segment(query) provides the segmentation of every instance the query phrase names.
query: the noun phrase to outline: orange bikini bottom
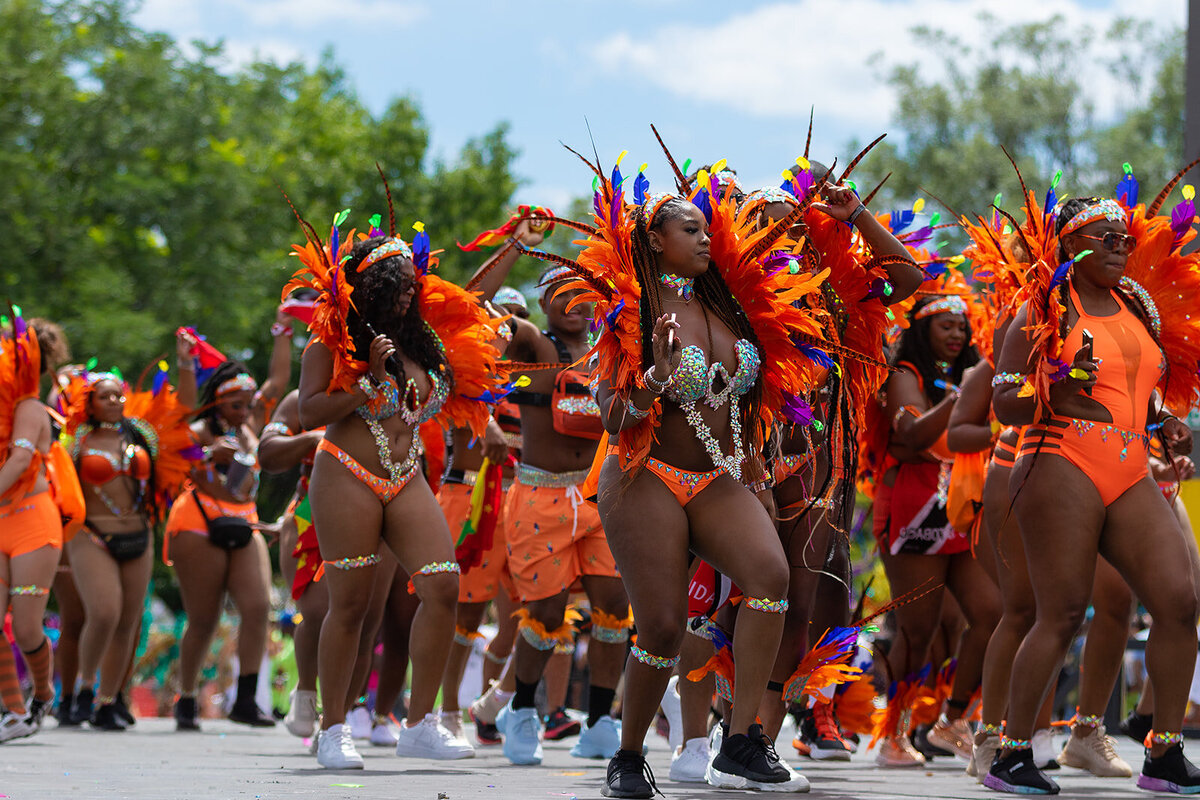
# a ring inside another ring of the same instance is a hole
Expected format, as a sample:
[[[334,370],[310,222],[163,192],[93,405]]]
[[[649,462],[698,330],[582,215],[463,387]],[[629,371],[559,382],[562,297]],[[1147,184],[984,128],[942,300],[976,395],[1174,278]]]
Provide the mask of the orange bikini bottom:
[[[1110,505],[1148,473],[1148,452],[1150,439],[1145,433],[1106,423],[1053,416],[1047,423],[1028,426],[1021,441],[1019,458],[1035,454],[1060,456],[1078,468],[1095,485],[1104,506]]]
[[[653,458],[648,458],[644,466],[659,478],[672,493],[682,507],[686,507],[689,502],[719,476],[728,473],[723,469],[716,469],[704,473],[687,471],[678,469]]]

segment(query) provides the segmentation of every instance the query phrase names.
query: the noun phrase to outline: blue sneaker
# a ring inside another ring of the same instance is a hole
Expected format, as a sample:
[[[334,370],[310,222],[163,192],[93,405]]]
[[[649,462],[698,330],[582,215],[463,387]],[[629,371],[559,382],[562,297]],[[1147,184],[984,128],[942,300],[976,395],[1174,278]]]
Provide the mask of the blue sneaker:
[[[496,716],[496,726],[503,737],[503,752],[513,765],[540,765],[543,760],[543,752],[541,740],[542,727],[537,709],[533,707],[518,709],[514,709],[510,701]]]
[[[584,725],[577,741],[570,751],[571,755],[578,758],[598,759],[611,760],[620,748],[620,733],[617,723],[608,715],[599,718],[594,726]]]

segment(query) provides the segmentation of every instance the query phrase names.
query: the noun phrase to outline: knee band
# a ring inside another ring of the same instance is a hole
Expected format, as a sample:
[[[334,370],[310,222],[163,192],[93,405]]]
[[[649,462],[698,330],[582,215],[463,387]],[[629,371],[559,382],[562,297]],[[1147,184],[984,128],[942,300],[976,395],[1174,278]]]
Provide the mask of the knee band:
[[[372,566],[379,564],[381,560],[379,554],[371,554],[369,555],[343,558],[333,561],[323,561],[324,565],[341,570],[347,570]]]
[[[592,622],[591,637],[598,642],[613,644],[622,644],[628,640],[633,623],[633,619],[631,614],[622,619],[606,613],[598,608],[592,608]]]
[[[631,653],[635,659],[644,664],[661,670],[674,669],[679,661],[679,655],[667,658],[651,654],[634,644],[631,648]]]
[[[455,561],[444,561],[431,563],[424,566],[417,570],[413,575],[413,577],[424,575],[443,574],[461,574],[461,569],[459,564]]]
[[[569,645],[573,647],[575,630],[571,613],[569,613],[560,627],[552,631],[547,630],[545,626],[537,620],[532,618],[528,609],[520,609],[512,615],[519,618],[518,629],[525,641],[537,650],[544,651],[550,651],[561,645]]]
[[[477,631],[471,631],[464,627],[456,625],[454,636],[454,643],[466,647],[472,647],[474,640],[483,638],[483,635]]]
[[[498,656],[491,653],[490,650],[485,649],[483,654],[484,654],[485,659],[494,664],[502,666],[506,664],[508,659],[507,655],[503,656]]]
[[[49,587],[41,587],[32,585],[19,585],[10,587],[8,592],[10,596],[26,596],[43,597],[49,594]]]
[[[789,603],[787,599],[775,601],[764,599],[747,597],[745,602],[748,607],[754,610],[767,613],[785,613],[789,607]]]
[[[554,645],[553,652],[556,655],[573,655],[576,650],[576,646],[574,642],[570,642],[568,643],[558,643]]]

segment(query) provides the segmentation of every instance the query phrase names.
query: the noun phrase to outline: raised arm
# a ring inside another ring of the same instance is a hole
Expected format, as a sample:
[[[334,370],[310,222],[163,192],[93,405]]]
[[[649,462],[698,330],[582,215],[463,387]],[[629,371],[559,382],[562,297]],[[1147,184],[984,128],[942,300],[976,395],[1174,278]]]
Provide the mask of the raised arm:
[[[505,282],[512,267],[520,256],[520,251],[514,244],[514,240],[525,247],[534,247],[542,242],[545,235],[543,231],[531,229],[529,220],[522,220],[518,225],[513,235],[500,250],[493,254],[472,276],[467,285],[481,274],[487,271],[479,280],[477,291],[481,292],[481,300],[490,301]]]
[[[178,399],[183,406],[195,410],[198,402],[198,390],[193,353],[196,343],[196,339],[184,329],[180,328],[177,332],[177,365],[179,373],[178,390]]]
[[[259,389],[258,398],[252,417],[253,421],[252,426],[257,431],[263,427],[275,404],[287,391],[290,380],[292,360],[293,318],[282,310],[282,306],[278,309],[275,322],[271,328],[273,343],[269,365],[268,376]]]
[[[874,256],[900,256],[908,263],[891,263],[885,266],[888,281],[893,287],[893,293],[880,298],[885,305],[894,304],[912,295],[924,280],[924,273],[915,263],[905,246],[886,228],[878,222],[853,191],[845,186],[826,183],[821,195],[827,202],[813,203],[813,207],[823,211],[839,221],[850,221],[857,229]]]

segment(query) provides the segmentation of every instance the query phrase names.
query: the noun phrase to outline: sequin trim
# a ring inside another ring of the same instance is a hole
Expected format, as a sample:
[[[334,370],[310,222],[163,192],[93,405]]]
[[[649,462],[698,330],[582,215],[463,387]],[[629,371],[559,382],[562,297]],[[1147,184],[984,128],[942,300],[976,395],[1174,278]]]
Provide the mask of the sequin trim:
[[[718,468],[704,473],[681,470],[649,456],[646,464],[656,471],[660,470],[670,476],[674,482],[685,488],[687,497],[693,496],[697,486],[703,485],[705,486],[718,476],[727,472],[724,468]]]
[[[1140,441],[1145,448],[1149,448],[1150,440],[1149,435],[1110,424],[1102,425],[1094,421],[1082,420],[1074,418],[1070,420],[1071,426],[1080,438],[1094,431],[1099,435],[1102,442],[1107,443],[1108,436],[1114,433],[1120,437],[1124,445],[1120,454],[1120,461],[1124,462],[1128,455],[1129,445],[1136,441]]]
[[[591,637],[595,640],[600,642],[614,644],[623,643],[628,640],[630,633],[629,628],[611,628],[597,625],[593,623],[591,630]]]
[[[559,655],[571,655],[575,653],[576,647],[574,642],[568,643],[555,643],[553,650],[554,654]]]
[[[1011,750],[1018,750],[1031,749],[1032,745],[1031,740],[1027,739],[1015,739],[1003,734],[1001,740],[1001,748]]]
[[[644,664],[662,670],[671,669],[675,668],[679,661],[679,655],[667,658],[651,654],[636,645],[631,645],[631,653],[635,659]]]
[[[1104,219],[1115,222],[1127,222],[1126,212],[1116,200],[1106,199],[1086,207],[1068,220],[1063,226],[1059,235],[1060,239],[1097,220]],[[1055,208],[1056,216],[1059,208]]]
[[[979,730],[987,736],[1003,736],[1003,724],[998,724],[982,723]]]
[[[460,565],[455,561],[443,561],[428,564],[422,567],[415,572],[413,577],[422,575],[443,574],[460,574],[461,570]]]
[[[1026,380],[1026,376],[1019,373],[997,373],[994,377],[991,384],[993,388],[1005,385],[1020,385],[1024,384]]]
[[[581,485],[585,482],[590,470],[581,470],[558,473],[554,473],[520,463],[517,464],[516,471],[516,480],[523,485],[544,488],[568,488]]]
[[[37,453],[38,451],[35,443],[28,439],[23,437],[12,440],[11,445],[12,448],[16,448],[25,449],[33,453]]]
[[[1099,727],[1103,722],[1103,717],[1100,715],[1085,715],[1079,714],[1078,709],[1072,720],[1072,726]]]
[[[494,664],[500,665],[504,665],[507,663],[508,659],[507,655],[503,656],[498,656],[493,654],[488,650],[485,649],[483,653],[485,659]]]
[[[240,391],[244,391],[252,393],[258,389],[257,383],[251,375],[245,373],[241,373],[223,382],[216,389],[215,396],[220,397],[227,394]]]
[[[746,598],[746,606],[757,611],[771,613],[783,613],[787,611],[789,607],[789,603],[787,599],[772,601],[766,599],[754,598]]]
[[[913,320],[919,320],[942,313],[965,316],[967,312],[967,306],[963,298],[957,295],[948,295],[929,303],[915,312]]]
[[[1147,736],[1144,742],[1145,747],[1150,747],[1157,744],[1169,746],[1182,743],[1183,739],[1182,733],[1157,732],[1151,731]]]
[[[379,555],[375,554],[368,555],[342,558],[334,561],[324,561],[326,566],[342,570],[347,570],[377,565],[381,560]]]
[[[574,395],[559,398],[556,404],[557,410],[568,414],[599,417],[600,409],[595,399],[588,395]]]
[[[281,422],[269,422],[263,429],[259,439],[265,438],[268,433],[273,433],[286,436],[293,435],[289,426]]]
[[[45,587],[40,587],[36,585],[20,585],[9,588],[9,596],[34,596],[39,597],[49,595],[49,588]]]
[[[544,637],[540,635],[529,625],[519,625],[519,631],[527,643],[536,649],[544,652],[554,650],[560,642],[553,636],[548,636]]]
[[[1161,334],[1161,318],[1156,304],[1147,290],[1137,282],[1129,277],[1122,277],[1119,283],[1120,287],[1124,289],[1137,298],[1147,313],[1153,331],[1156,337]]]

